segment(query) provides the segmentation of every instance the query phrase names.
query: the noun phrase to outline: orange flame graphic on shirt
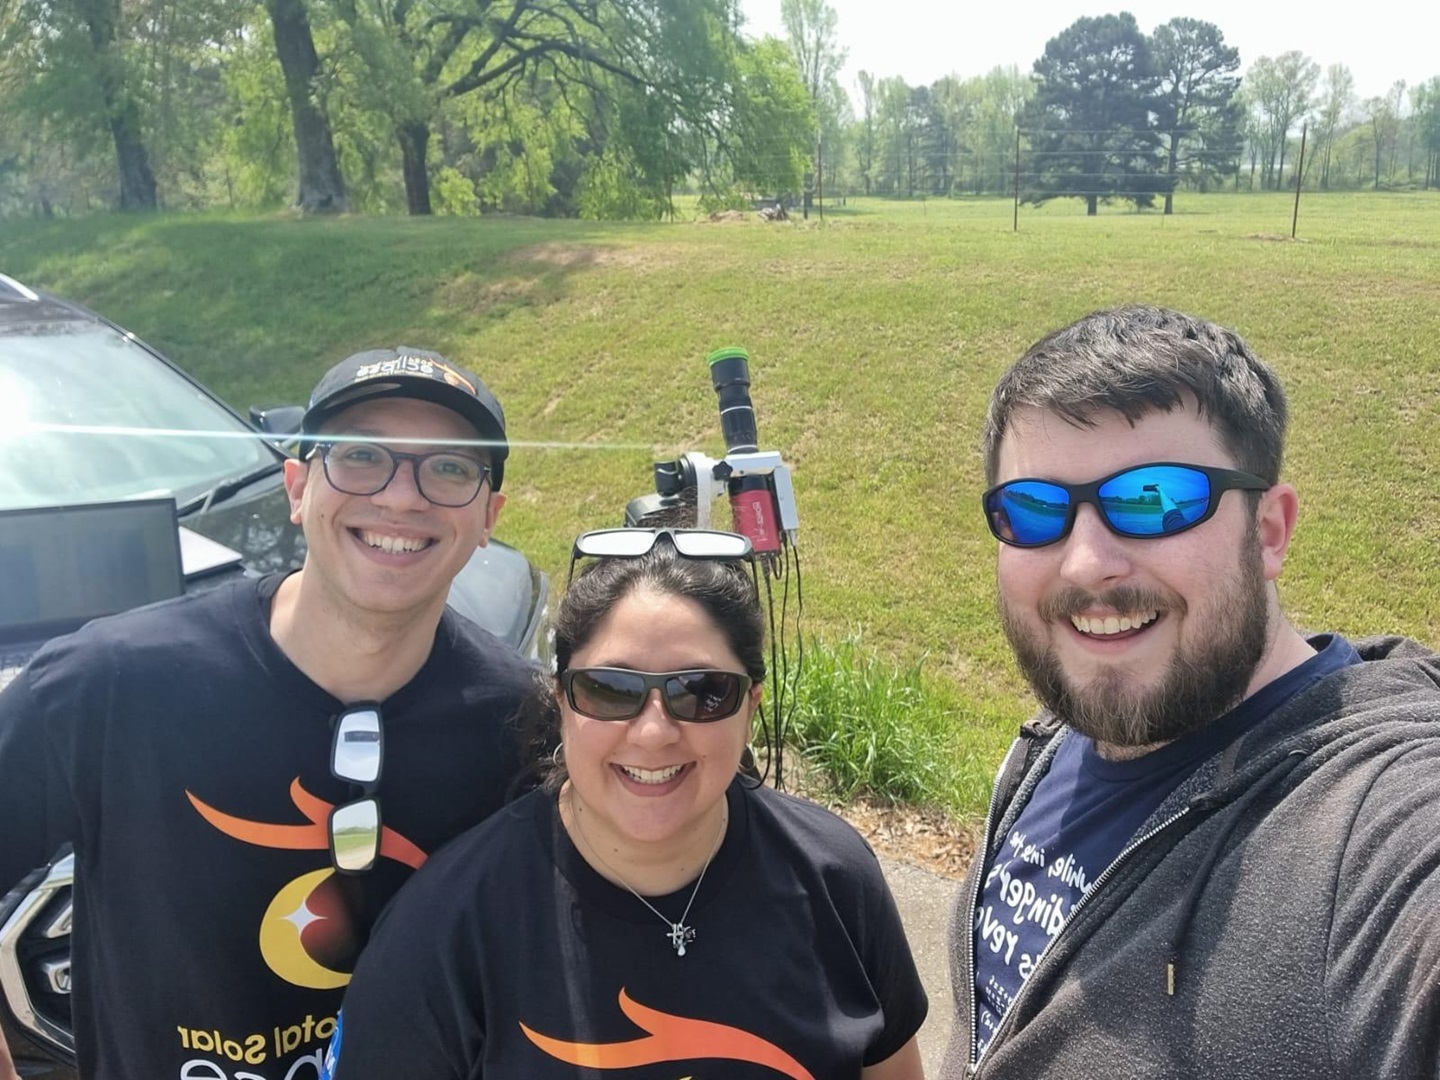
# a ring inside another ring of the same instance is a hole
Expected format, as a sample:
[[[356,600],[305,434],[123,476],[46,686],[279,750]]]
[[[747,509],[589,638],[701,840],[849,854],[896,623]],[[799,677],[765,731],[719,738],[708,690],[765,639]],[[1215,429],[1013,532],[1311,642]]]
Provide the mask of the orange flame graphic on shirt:
[[[258,945],[267,966],[287,983],[313,989],[337,989],[349,983],[349,969],[363,937],[355,927],[333,868],[328,864],[285,883],[270,902],[261,918]],[[297,776],[289,788],[292,801],[308,824],[273,824],[246,820],[216,809],[186,790],[187,799],[203,819],[222,833],[247,844],[273,849],[326,851],[329,847],[328,817],[335,806],[306,792]],[[382,828],[379,854],[417,870],[427,857],[418,846],[390,828]]]
[[[636,1003],[622,987],[618,997],[621,1012],[646,1033],[645,1037],[623,1042],[600,1044],[575,1043],[547,1037],[532,1030],[522,1022],[520,1026],[528,1039],[548,1055],[568,1064],[595,1069],[618,1069],[705,1058],[741,1061],[757,1064],[796,1080],[814,1080],[813,1075],[791,1056],[773,1044],[751,1033],[728,1025],[667,1014]]]
[[[325,850],[329,848],[328,817],[335,805],[308,794],[297,777],[289,787],[293,803],[310,822],[304,825],[280,825],[255,822],[230,815],[211,807],[187,790],[186,795],[196,810],[206,821],[225,834],[246,843],[263,847],[294,850]],[[418,846],[388,827],[382,827],[379,857],[392,859],[417,870],[427,856]]]

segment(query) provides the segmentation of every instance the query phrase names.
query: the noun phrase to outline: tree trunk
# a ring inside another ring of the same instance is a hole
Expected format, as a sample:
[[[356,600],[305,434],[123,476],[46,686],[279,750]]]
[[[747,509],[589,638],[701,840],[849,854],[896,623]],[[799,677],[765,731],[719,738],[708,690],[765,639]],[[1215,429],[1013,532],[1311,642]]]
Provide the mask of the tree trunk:
[[[1096,216],[1098,208],[1098,196],[1093,194],[1086,195],[1087,216]]]
[[[429,193],[426,161],[430,136],[429,126],[424,123],[410,123],[401,126],[396,132],[402,149],[403,171],[408,213],[413,216],[429,216],[432,212]]]
[[[100,0],[80,5],[81,16],[85,19],[94,55],[106,121],[115,146],[120,185],[119,208],[123,210],[153,210],[157,207],[156,185],[142,138],[138,105],[126,92],[118,58],[114,54],[120,10],[118,0]]]
[[[119,113],[112,112],[109,124],[116,150],[120,183],[120,198],[119,207],[122,211],[153,210],[157,207],[156,183],[148,160],[148,154],[138,132],[138,119],[133,108],[121,106]]]
[[[314,90],[321,69],[303,0],[265,0],[273,27],[276,52],[284,75],[297,151],[299,179],[295,206],[305,213],[337,213],[347,210],[347,201],[327,114],[320,108]]]
[[[1167,216],[1173,213],[1173,193],[1176,183],[1178,167],[1178,133],[1172,132],[1170,136],[1167,158],[1167,170],[1168,184],[1165,194],[1163,214]]]

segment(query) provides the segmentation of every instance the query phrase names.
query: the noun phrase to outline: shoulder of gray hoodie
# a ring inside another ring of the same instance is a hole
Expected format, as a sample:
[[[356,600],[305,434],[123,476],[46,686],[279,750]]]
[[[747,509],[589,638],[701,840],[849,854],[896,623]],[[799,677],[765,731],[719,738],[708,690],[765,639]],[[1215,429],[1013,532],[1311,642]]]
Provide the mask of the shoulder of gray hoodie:
[[[1440,1076],[1440,656],[1411,639],[1390,636],[1351,640],[1364,662],[1332,673],[1294,696],[1189,776],[1135,834],[1143,841],[1079,909],[1037,968],[984,1061],[980,1076],[1193,1076],[1260,1077],[1371,1076],[1397,1078]],[[992,836],[1004,834],[1048,764],[1065,731],[1044,713],[1024,726]],[[956,1026],[942,1076],[961,1076],[967,1061],[973,990],[956,985]],[[956,909],[952,935],[952,973],[960,979],[959,955],[972,913]]]

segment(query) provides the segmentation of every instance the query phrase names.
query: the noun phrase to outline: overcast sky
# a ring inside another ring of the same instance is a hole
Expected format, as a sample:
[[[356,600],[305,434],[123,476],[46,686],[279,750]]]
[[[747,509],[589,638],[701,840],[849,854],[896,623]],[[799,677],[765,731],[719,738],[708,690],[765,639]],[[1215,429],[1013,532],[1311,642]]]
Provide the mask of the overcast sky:
[[[947,74],[978,75],[997,65],[1014,64],[1028,72],[1048,41],[1078,18],[1129,10],[1146,33],[1177,15],[1213,21],[1241,54],[1242,71],[1257,57],[1298,49],[1321,64],[1344,63],[1352,70],[1360,98],[1384,94],[1397,78],[1413,85],[1440,73],[1440,0],[1368,0],[1359,4],[1326,3],[1305,5],[1264,0],[1210,0],[1188,7],[1169,0],[1137,0],[1127,4],[1087,5],[1079,0],[1036,0],[968,5],[958,0],[829,0],[838,17],[838,36],[849,55],[840,80],[854,102],[858,97],[854,74],[863,69],[879,77],[900,75],[911,85],[928,84]],[[778,0],[741,0],[748,34],[784,36]]]

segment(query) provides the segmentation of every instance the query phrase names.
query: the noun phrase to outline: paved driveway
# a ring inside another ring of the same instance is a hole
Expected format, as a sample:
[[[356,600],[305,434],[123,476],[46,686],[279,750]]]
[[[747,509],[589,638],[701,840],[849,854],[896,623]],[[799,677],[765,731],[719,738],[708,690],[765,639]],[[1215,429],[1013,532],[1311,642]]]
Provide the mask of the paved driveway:
[[[932,1080],[939,1076],[939,1067],[952,1024],[953,1012],[946,945],[946,932],[952,904],[960,883],[913,865],[881,857],[880,862],[897,904],[930,1004],[929,1015],[919,1035],[926,1076]]]

